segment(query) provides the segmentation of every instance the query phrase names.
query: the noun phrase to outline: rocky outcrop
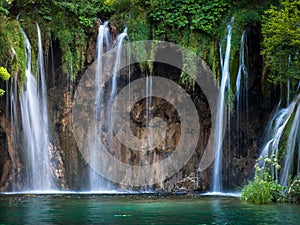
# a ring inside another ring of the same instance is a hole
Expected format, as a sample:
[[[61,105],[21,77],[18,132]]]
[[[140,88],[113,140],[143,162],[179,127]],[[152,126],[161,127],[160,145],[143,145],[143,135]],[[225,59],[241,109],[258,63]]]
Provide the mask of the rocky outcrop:
[[[7,180],[8,180],[11,168],[11,162],[9,158],[8,151],[8,144],[7,140],[8,136],[7,132],[5,128],[5,119],[2,114],[0,118],[0,147],[1,151],[0,158],[0,176],[0,187],[1,187],[0,191],[2,191],[6,189],[5,185],[7,184]]]
[[[18,151],[19,147],[15,145],[12,130],[12,125],[9,118],[7,118],[4,112],[7,112],[3,106],[5,106],[5,97],[0,98],[0,191],[12,190],[12,183],[20,179],[22,167],[20,160],[19,153]]]

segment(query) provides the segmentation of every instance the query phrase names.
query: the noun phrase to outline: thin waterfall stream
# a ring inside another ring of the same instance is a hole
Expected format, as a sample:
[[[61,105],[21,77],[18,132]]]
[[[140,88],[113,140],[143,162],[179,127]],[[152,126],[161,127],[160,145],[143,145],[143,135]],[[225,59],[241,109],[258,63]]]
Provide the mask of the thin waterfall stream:
[[[230,77],[229,72],[230,53],[231,39],[231,34],[233,19],[233,17],[227,27],[227,34],[226,41],[227,39],[226,50],[223,64],[221,62],[222,68],[222,76],[221,83],[218,100],[218,104],[216,118],[216,122],[214,138],[214,144],[215,158],[214,162],[213,181],[213,192],[221,192],[222,186],[222,127],[224,118],[225,102],[226,87],[230,86],[229,77]]]

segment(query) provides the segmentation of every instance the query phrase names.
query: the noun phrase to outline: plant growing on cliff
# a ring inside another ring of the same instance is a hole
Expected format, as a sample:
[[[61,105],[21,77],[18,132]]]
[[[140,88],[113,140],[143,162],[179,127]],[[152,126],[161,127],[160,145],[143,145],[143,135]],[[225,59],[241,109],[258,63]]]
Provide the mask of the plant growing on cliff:
[[[165,33],[169,29],[174,29],[177,31],[186,28],[191,31],[195,29],[196,30],[207,33],[212,33],[223,17],[223,16],[230,6],[228,2],[223,0],[215,0],[211,1],[205,0],[179,0],[171,1],[169,0],[165,1],[153,0],[149,2],[151,2],[149,18],[156,27],[155,35],[159,36]]]
[[[10,75],[6,69],[7,68],[1,67],[0,68],[0,78],[5,81],[9,79],[10,77]],[[0,97],[4,95],[5,91],[4,90],[0,88]]]
[[[251,181],[242,189],[241,198],[243,201],[257,204],[261,204],[268,203],[272,201],[280,201],[283,196],[282,193],[284,187],[280,185],[276,179],[276,174],[280,168],[277,158],[273,155],[269,158],[265,155],[264,158],[265,159],[259,158],[255,166],[255,176],[253,181]],[[258,165],[261,164],[261,166]]]

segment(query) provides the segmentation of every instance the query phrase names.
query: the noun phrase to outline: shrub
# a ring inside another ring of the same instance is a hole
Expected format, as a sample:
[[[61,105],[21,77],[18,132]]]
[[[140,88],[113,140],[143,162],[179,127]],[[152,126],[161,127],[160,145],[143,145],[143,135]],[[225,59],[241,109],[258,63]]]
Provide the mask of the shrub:
[[[0,78],[2,78],[4,80],[8,80],[10,77],[10,75],[6,69],[7,68],[1,67],[0,68]],[[0,96],[3,96],[5,92],[4,90],[0,89]]]
[[[284,187],[278,183],[275,175],[280,168],[277,158],[273,154],[269,159],[266,155],[262,163],[261,162],[262,158],[259,158],[255,166],[255,174],[254,181],[251,181],[242,189],[241,198],[243,201],[257,204],[261,204],[268,203],[272,201],[281,201],[283,194]],[[261,166],[258,166],[260,162]]]
[[[294,178],[294,179],[288,188],[287,195],[287,199],[289,202],[296,203],[300,203],[300,175],[298,175],[298,176]]]

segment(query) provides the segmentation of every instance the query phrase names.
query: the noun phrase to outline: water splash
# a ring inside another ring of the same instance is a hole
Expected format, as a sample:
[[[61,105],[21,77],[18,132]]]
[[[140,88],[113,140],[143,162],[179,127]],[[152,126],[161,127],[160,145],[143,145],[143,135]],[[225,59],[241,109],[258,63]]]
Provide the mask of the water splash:
[[[230,84],[229,80],[230,78],[229,73],[230,53],[231,41],[232,25],[234,18],[232,18],[227,27],[228,32],[227,33],[227,42],[226,49],[222,71],[222,77],[220,90],[219,92],[218,103],[216,119],[216,123],[214,137],[215,137],[214,144],[215,158],[214,162],[213,185],[213,192],[221,192],[222,174],[222,127],[224,118],[225,96],[226,89]]]

